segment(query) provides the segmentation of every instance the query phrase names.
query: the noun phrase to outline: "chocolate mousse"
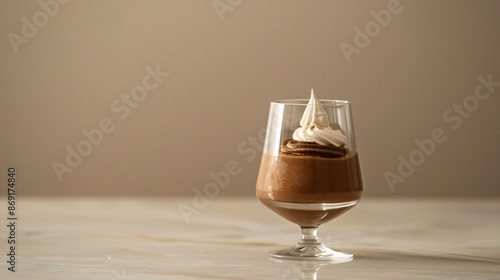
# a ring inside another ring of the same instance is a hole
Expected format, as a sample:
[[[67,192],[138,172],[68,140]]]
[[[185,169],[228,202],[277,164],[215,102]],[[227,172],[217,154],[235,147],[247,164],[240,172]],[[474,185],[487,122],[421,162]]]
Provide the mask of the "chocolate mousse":
[[[354,206],[361,197],[363,188],[357,151],[346,146],[346,137],[339,131],[330,128],[328,119],[324,117],[324,110],[312,94],[310,104],[317,106],[316,111],[307,109],[301,121],[301,127],[295,131],[293,139],[287,139],[282,142],[278,155],[263,153],[256,189],[256,195],[262,203],[283,217],[303,227],[316,227],[342,214]],[[323,116],[322,118],[307,116],[313,114]]]
[[[308,210],[301,210],[299,205],[286,208],[285,204],[275,202],[302,203],[340,203],[355,202],[361,198],[362,184],[358,156],[355,151],[349,150],[346,155],[334,158],[315,155],[295,155],[282,152],[279,156],[263,155],[257,185],[257,197],[265,205],[285,218],[302,226],[318,226],[338,216],[353,207],[355,203],[350,206],[316,211]]]

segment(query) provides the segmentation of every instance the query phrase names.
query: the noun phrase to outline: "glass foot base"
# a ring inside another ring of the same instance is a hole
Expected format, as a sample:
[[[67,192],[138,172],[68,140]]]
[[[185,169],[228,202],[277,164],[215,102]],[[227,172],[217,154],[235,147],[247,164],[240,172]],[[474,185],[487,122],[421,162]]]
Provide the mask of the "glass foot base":
[[[353,260],[353,254],[340,252],[331,249],[327,247],[322,244],[314,245],[315,246],[298,244],[290,248],[281,250],[276,250],[269,252],[269,257],[277,259],[292,260],[298,260],[305,261],[309,260],[314,261],[343,262],[347,262]]]

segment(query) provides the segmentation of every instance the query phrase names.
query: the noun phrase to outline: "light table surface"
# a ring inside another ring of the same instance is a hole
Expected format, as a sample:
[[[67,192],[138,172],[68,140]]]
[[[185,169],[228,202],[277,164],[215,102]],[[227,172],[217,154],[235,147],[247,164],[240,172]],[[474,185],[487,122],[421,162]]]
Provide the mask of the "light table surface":
[[[122,198],[42,198],[17,196],[16,214],[16,273],[8,271],[8,227],[3,225],[0,234],[0,279],[92,279],[115,280],[184,279],[308,279],[317,268],[317,279],[447,279],[454,280],[477,279],[500,279],[500,199],[377,199],[363,198],[357,206],[340,217],[320,227],[319,234],[322,241],[334,249],[354,253],[354,260],[346,263],[319,266],[319,263],[277,262],[268,259],[267,251],[288,247],[296,243],[300,236],[299,227],[276,215],[253,198],[212,198],[206,207],[191,216],[187,224],[178,207],[183,204],[192,206],[192,197]],[[8,216],[6,197],[0,197],[0,216],[6,225]]]

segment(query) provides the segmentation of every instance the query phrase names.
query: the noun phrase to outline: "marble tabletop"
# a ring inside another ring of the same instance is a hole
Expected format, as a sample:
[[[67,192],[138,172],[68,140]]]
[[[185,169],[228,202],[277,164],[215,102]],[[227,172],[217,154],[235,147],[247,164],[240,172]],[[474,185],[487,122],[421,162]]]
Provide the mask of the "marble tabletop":
[[[102,198],[95,197],[61,198],[17,197],[15,232],[10,232],[6,197],[0,197],[0,217],[4,225],[0,231],[0,279],[93,279],[116,280],[183,279],[316,279],[402,279],[500,279],[500,199],[431,199],[363,198],[357,206],[340,217],[320,227],[319,234],[322,242],[335,249],[354,253],[354,259],[350,262],[335,264],[290,261],[278,262],[268,259],[267,251],[288,247],[296,243],[300,236],[299,228],[273,213],[253,198],[213,198],[202,205],[191,197],[121,198]],[[15,262],[9,264],[10,243],[15,238]],[[15,264],[15,273],[8,270]]]

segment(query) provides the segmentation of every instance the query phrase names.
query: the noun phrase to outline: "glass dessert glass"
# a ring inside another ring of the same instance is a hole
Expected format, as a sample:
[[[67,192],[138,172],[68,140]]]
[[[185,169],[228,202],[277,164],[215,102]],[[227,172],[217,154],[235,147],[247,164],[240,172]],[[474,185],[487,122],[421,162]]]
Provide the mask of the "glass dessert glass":
[[[268,252],[270,257],[280,259],[326,261],[345,261],[353,258],[353,254],[338,252],[327,247],[318,240],[317,231],[320,225],[330,221],[355,206],[361,198],[362,190],[362,180],[356,147],[350,102],[341,100],[316,100],[313,93],[310,99],[290,99],[271,102],[267,129],[263,153],[256,186],[256,197],[267,207],[284,218],[299,225],[302,231],[302,239],[294,246],[287,249]],[[302,134],[305,134],[320,137],[324,131],[330,130],[342,134],[343,144],[339,146],[323,143],[319,144],[306,141],[294,140],[296,133],[301,127],[310,129]],[[323,125],[323,130],[317,128],[318,119]],[[325,118],[328,125],[325,129]]]

